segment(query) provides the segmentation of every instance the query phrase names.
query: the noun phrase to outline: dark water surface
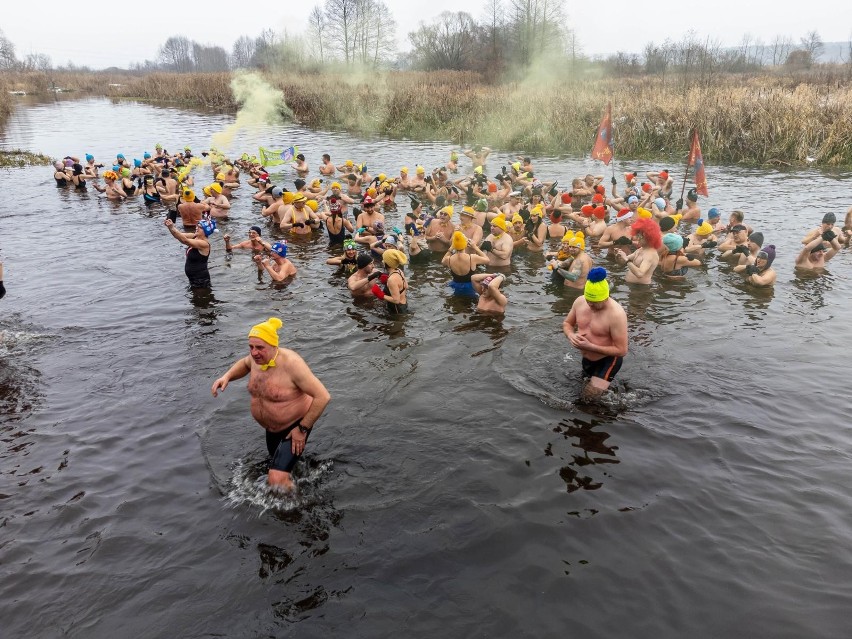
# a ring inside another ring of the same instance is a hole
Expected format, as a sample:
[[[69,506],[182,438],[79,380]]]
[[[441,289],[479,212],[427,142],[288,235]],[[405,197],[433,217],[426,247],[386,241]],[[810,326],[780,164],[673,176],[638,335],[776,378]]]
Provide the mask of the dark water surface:
[[[616,268],[614,296],[629,312],[631,350],[607,407],[577,407],[579,361],[560,331],[572,297],[547,285],[541,256],[517,255],[506,290],[511,303],[505,320],[479,316],[449,295],[441,265],[409,268],[411,317],[393,322],[371,303],[353,304],[342,279],[326,264],[326,241],[290,245],[299,276],[285,288],[260,282],[247,254],[226,261],[220,233],[211,256],[212,295],[187,290],[182,249],[162,225],[163,212],[54,188],[49,167],[1,170],[0,247],[9,293],[0,304],[0,613],[3,637],[423,636],[478,637],[848,637],[852,582],[852,436],[848,427],[852,251],[840,253],[822,278],[796,278],[792,266],[800,237],[830,209],[841,218],[851,201],[849,173],[779,172],[714,166],[708,157],[711,199],[701,205],[745,209],[748,221],[779,248],[775,292],[754,293],[715,258],[681,284],[655,284],[650,292],[626,288]],[[245,350],[248,327],[272,315],[283,318],[282,343],[301,353],[334,397],[310,441],[297,500],[281,500],[263,490],[263,430],[250,418],[244,380],[213,400],[209,385]],[[157,143],[201,149],[233,117],[128,103],[88,100],[23,107],[12,118],[0,144],[52,154],[138,157]],[[315,171],[323,151],[395,175],[400,166],[443,164],[449,144],[360,139],[291,125],[237,136],[239,150],[299,144]],[[576,159],[536,158],[538,173],[565,182],[596,167]],[[244,188],[224,229],[240,239],[257,219]],[[617,170],[661,168],[635,163]],[[509,156],[498,153],[491,173]]]

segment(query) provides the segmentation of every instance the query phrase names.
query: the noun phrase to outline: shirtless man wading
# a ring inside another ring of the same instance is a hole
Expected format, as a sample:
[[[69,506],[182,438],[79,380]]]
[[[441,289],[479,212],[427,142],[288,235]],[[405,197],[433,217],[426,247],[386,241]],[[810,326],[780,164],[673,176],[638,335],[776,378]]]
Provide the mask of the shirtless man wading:
[[[563,331],[573,347],[579,350],[582,356],[582,374],[590,379],[582,391],[581,398],[594,399],[605,391],[620,368],[624,357],[628,351],[628,337],[626,313],[619,303],[610,298],[606,269],[597,266],[589,272],[583,295],[577,298],[563,323]]]
[[[270,318],[265,322],[255,325],[249,333],[249,356],[240,359],[221,377],[213,383],[212,392],[214,397],[227,388],[229,382],[250,375],[248,389],[251,396],[251,414],[266,431],[266,443],[271,459],[268,474],[269,485],[289,490],[295,487],[290,473],[304,450],[309,433],[331,399],[324,386],[314,375],[303,359],[294,351],[278,347],[279,340],[277,330],[283,325],[279,318]]]

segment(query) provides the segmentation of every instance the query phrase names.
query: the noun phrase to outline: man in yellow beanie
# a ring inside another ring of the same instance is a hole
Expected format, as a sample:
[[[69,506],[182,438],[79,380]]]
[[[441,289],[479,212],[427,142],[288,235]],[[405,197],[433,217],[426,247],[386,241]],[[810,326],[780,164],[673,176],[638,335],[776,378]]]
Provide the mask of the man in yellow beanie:
[[[584,295],[577,298],[563,323],[563,331],[573,347],[579,350],[582,356],[582,364],[583,376],[590,379],[581,393],[581,399],[588,400],[595,399],[608,389],[612,380],[621,367],[623,358],[628,353],[627,322],[626,313],[620,304],[610,298],[606,270],[600,266],[590,270],[584,289]]]
[[[249,333],[249,355],[240,359],[221,377],[213,383],[212,392],[214,397],[226,389],[230,381],[250,375],[248,389],[251,396],[251,414],[266,431],[266,442],[271,460],[268,473],[269,485],[289,490],[295,487],[290,473],[304,450],[308,435],[330,400],[330,394],[299,355],[291,350],[279,347],[278,329],[283,325],[280,319],[273,317],[252,327]]]
[[[505,217],[501,214],[491,220],[490,227],[490,233],[479,246],[489,259],[488,267],[507,266],[510,264],[514,245],[513,239],[507,232],[508,226]]]

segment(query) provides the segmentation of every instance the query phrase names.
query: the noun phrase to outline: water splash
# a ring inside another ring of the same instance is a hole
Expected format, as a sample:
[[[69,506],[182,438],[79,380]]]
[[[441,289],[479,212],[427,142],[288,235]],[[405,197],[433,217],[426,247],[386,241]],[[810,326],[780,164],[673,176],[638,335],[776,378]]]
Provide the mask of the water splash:
[[[249,505],[260,509],[260,516],[267,511],[287,513],[327,501],[322,489],[322,480],[331,473],[333,462],[329,460],[300,462],[293,475],[296,486],[295,492],[286,492],[270,487],[267,482],[267,464],[265,460],[260,462],[250,459],[240,459],[234,465],[232,475],[225,492],[225,499],[231,507]]]

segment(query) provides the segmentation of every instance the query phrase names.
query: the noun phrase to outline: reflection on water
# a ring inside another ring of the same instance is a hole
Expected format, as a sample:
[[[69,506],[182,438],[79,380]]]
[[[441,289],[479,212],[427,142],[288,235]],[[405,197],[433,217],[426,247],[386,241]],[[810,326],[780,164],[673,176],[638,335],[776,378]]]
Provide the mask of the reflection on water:
[[[566,441],[570,441],[571,448],[580,450],[577,452],[561,449],[555,453],[561,460],[572,459],[567,464],[559,469],[559,475],[566,484],[566,490],[570,493],[578,489],[591,490],[599,489],[603,484],[602,477],[593,478],[589,473],[594,472],[591,466],[603,464],[616,464],[620,462],[614,454],[618,447],[605,444],[610,434],[594,428],[601,423],[593,419],[587,422],[579,418],[572,418],[562,422],[552,430],[556,433],[561,433]],[[549,444],[545,454],[554,455],[553,446]]]

